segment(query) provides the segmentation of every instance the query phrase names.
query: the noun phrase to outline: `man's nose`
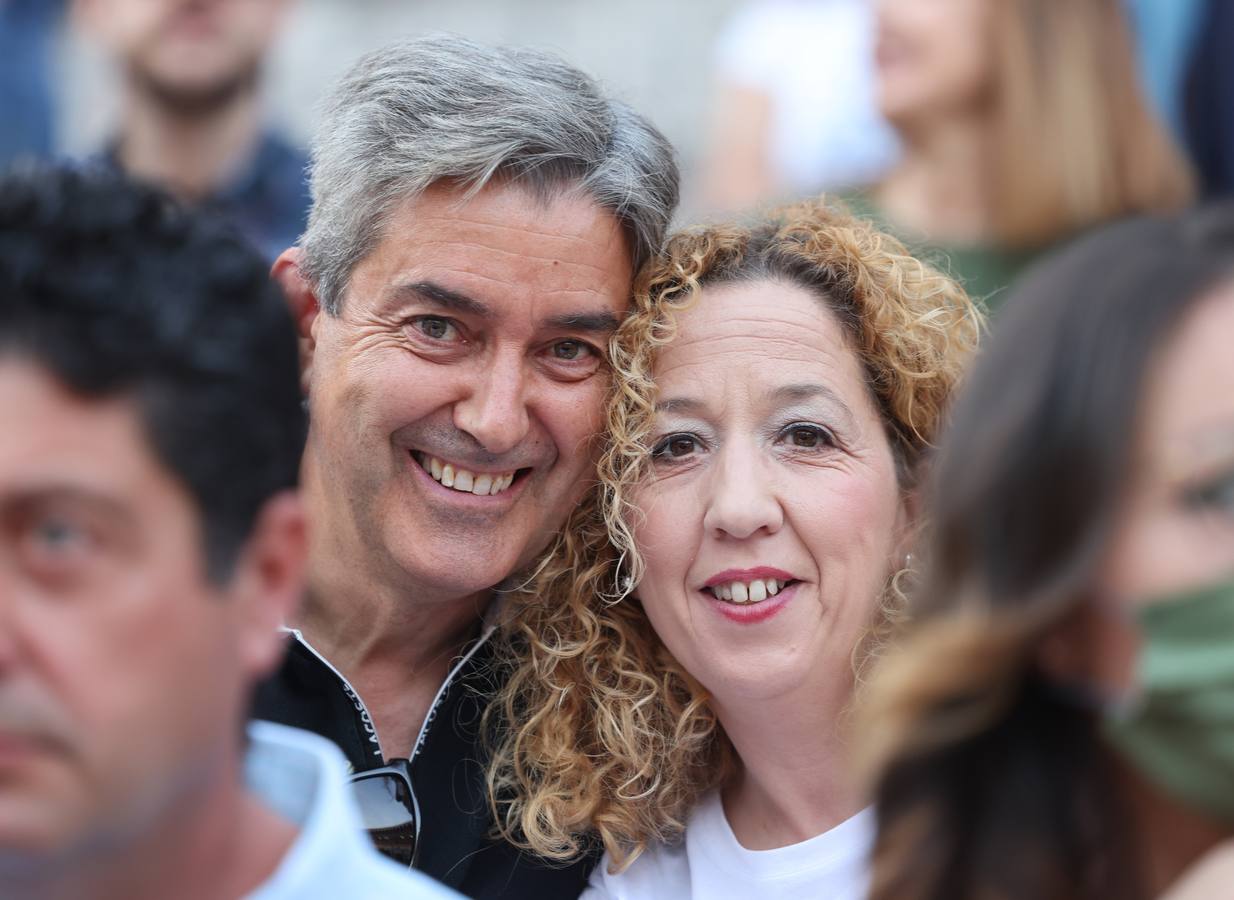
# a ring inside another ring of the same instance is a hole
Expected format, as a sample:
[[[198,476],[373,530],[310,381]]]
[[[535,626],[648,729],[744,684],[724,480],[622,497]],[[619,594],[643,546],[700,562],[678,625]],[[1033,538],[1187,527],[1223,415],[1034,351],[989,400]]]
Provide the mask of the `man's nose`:
[[[752,447],[730,445],[722,449],[707,485],[706,509],[703,524],[709,535],[719,538],[746,539],[761,533],[774,534],[783,526],[783,511],[767,461]]]
[[[495,356],[489,365],[476,371],[465,395],[453,405],[453,419],[455,426],[470,435],[488,452],[495,455],[503,454],[517,447],[526,436],[529,428],[527,386],[521,355],[511,352]]]

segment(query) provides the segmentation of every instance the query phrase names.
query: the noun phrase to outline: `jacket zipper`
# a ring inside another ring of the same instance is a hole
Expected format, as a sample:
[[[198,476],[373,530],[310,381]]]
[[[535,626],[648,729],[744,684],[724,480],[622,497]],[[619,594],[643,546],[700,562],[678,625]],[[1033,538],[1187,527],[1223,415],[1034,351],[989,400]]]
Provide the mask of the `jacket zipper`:
[[[495,624],[489,624],[468,650],[453,666],[437,692],[423,721],[411,753],[408,758],[410,764],[417,758],[425,742],[431,723],[435,720],[438,709],[448,689],[462,668],[487,641],[496,629]],[[356,707],[366,727],[370,732],[379,759],[384,763],[385,758],[373,720],[362,698],[342,673],[335,667],[306,640],[299,629],[287,628],[289,632],[311,653],[335,675]]]
[[[363,700],[344,675],[308,642],[299,629],[287,628],[288,632],[328,669],[332,672],[342,685],[346,694],[352,701],[360,715],[365,727],[370,733],[372,741],[376,748],[375,753],[381,763],[385,763],[385,758],[373,720]]]
[[[425,741],[430,726],[436,717],[437,711],[449,687],[462,668],[487,641],[496,629],[495,624],[489,624],[465,654],[454,665],[438,690],[423,722],[409,759],[409,763],[414,761],[418,756]]]

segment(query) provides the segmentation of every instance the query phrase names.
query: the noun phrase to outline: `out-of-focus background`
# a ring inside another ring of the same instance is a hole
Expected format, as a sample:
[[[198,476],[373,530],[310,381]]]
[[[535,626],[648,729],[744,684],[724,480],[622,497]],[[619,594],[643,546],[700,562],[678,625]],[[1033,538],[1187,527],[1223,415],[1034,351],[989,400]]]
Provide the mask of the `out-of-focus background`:
[[[362,53],[400,37],[436,31],[553,50],[593,75],[658,125],[679,150],[684,184],[679,224],[824,191],[838,192],[914,247],[936,248],[982,297],[999,292],[1030,257],[1094,223],[1234,191],[1234,0],[567,0],[0,0],[0,164],[21,154],[102,157],[153,180],[182,178],[181,195],[219,194],[219,206],[248,221],[256,240],[271,254],[298,225],[278,208],[302,202],[294,178],[270,181],[281,170],[298,170],[323,91]],[[226,107],[229,75],[194,78],[194,36],[223,47],[202,51],[203,73],[230,52],[254,54],[263,126],[281,142],[254,152],[253,177],[192,157],[218,135],[218,154],[243,156],[243,114]],[[269,29],[267,37],[249,42],[225,28]],[[280,11],[273,26],[262,8]]]

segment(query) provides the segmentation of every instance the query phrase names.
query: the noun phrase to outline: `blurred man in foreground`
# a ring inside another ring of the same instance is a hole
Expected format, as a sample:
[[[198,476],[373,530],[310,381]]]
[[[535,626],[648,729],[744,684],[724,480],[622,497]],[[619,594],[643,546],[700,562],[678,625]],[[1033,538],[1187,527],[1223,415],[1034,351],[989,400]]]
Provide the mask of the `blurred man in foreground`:
[[[190,898],[445,897],[448,892],[380,858],[363,837],[336,749],[313,735],[262,722],[241,733],[253,682],[278,664],[284,645],[277,629],[301,593],[305,543],[303,514],[294,489],[305,427],[296,378],[296,349],[285,306],[265,276],[264,263],[228,230],[180,212],[160,195],[111,175],[44,171],[0,179],[0,896],[7,898]]]
[[[227,215],[271,260],[303,232],[309,202],[305,173],[306,157],[264,123],[259,88],[262,63],[285,20],[290,0],[75,0],[76,19],[119,63],[122,89],[120,122],[103,157],[108,164],[171,191],[182,200]]]

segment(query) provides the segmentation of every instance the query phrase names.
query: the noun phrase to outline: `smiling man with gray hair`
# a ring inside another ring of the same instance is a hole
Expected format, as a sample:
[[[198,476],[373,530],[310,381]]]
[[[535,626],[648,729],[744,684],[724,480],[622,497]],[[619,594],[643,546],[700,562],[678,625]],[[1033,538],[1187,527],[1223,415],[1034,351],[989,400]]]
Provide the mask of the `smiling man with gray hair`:
[[[591,480],[607,378],[605,343],[628,308],[633,273],[658,250],[678,197],[678,174],[670,145],[648,121],[602,93],[588,76],[549,54],[483,46],[457,37],[434,36],[391,46],[364,57],[331,93],[312,151],[312,209],[307,234],[274,265],[298,323],[311,424],[302,474],[311,524],[309,592],[285,668],[258,693],[258,716],[315,730],[341,745],[355,770],[353,785],[378,847],[474,897],[575,898],[585,885],[588,865],[549,866],[496,839],[483,781],[485,755],[478,725],[493,678],[489,646],[497,588],[535,562]]]

